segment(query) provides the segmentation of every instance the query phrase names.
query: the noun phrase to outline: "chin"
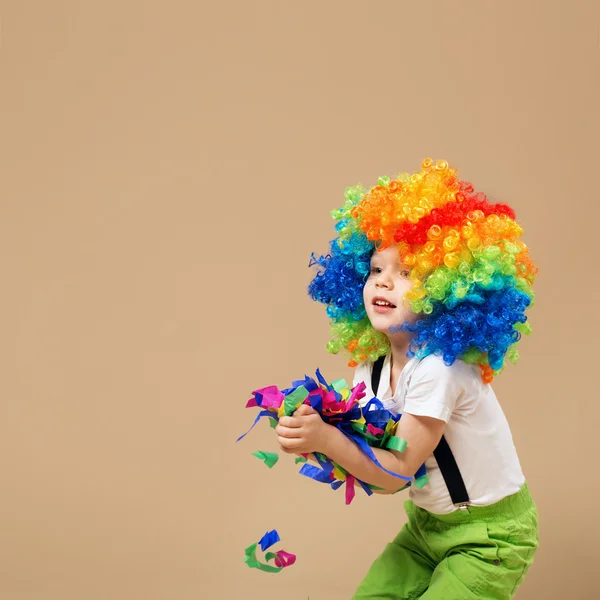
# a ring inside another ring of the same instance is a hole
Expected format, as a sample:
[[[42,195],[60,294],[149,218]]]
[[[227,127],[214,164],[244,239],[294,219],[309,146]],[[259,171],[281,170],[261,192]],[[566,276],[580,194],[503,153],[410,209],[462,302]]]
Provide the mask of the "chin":
[[[370,311],[367,311],[367,315],[372,326],[375,330],[388,336],[393,335],[397,335],[402,332],[397,332],[394,334],[390,333],[390,327],[408,323],[412,324],[415,320],[415,313],[402,311],[402,314],[396,311],[387,315],[384,315]]]
[[[375,330],[381,333],[387,334],[391,325],[393,325],[396,321],[392,315],[384,315],[377,313],[366,312],[372,326]]]
[[[391,335],[390,334],[389,329],[389,325],[383,326],[379,325],[376,323],[371,322],[371,324],[374,330],[387,336]]]

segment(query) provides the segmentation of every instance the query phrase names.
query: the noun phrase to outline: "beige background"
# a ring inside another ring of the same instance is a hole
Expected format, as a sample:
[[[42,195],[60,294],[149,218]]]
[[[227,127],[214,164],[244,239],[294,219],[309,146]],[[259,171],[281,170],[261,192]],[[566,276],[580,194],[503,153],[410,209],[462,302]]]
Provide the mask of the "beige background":
[[[324,309],[306,297],[309,252],[325,250],[335,231],[328,211],[341,205],[346,185],[373,185],[379,175],[417,170],[423,157],[446,158],[479,189],[514,206],[541,272],[537,285],[538,302],[531,315],[535,335],[523,341],[521,364],[506,370],[496,384],[541,515],[541,548],[518,599],[598,599],[598,393],[597,389],[598,219],[600,8],[597,1],[411,2],[389,1],[221,2],[106,0],[100,2],[4,0],[1,9],[0,259],[1,263],[0,598],[7,600],[347,599],[378,552],[404,522],[402,498],[358,496],[350,508],[343,505],[343,495],[300,477],[287,455],[271,472],[250,453],[277,449],[273,434],[264,422],[241,444],[233,444],[256,414],[242,408],[253,389],[273,383],[282,386],[319,366],[329,379],[351,375],[343,359],[325,353],[328,330]],[[297,565],[275,576],[246,568],[242,550],[271,527],[279,529],[286,549],[298,554]]]

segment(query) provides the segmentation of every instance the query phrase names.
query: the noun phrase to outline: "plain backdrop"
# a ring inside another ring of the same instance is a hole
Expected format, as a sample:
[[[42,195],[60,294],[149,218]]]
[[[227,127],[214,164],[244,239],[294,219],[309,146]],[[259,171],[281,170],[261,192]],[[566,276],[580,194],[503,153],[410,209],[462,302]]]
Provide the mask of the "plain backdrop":
[[[479,190],[514,207],[540,272],[531,318],[534,334],[522,341],[520,364],[508,367],[494,385],[509,420],[524,469],[540,511],[541,546],[517,599],[588,600],[598,597],[598,427],[597,350],[600,97],[600,6],[596,0],[536,0],[428,2],[389,1],[219,2],[135,0],[76,1],[3,0],[0,10],[0,285],[0,597],[4,600],[307,600],[347,600],[378,553],[404,523],[403,496],[367,498],[361,491],[349,508],[342,494],[300,476],[291,457],[286,456],[270,471],[251,452],[278,450],[274,434],[264,422],[240,444],[234,440],[249,427],[257,411],[243,409],[252,390],[272,383],[282,387],[320,367],[329,380],[352,375],[344,357],[327,354],[328,324],[324,309],[307,298],[310,252],[325,252],[335,233],[329,211],[342,205],[346,185],[374,186],[379,176],[418,170],[423,158],[446,159]],[[273,576],[245,566],[244,548],[275,527],[285,549],[298,555],[297,564]]]

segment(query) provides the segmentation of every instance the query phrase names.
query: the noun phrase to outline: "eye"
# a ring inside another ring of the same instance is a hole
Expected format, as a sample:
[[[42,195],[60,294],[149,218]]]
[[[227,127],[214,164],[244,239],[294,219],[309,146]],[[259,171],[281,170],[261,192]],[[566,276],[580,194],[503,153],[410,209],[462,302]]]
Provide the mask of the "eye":
[[[377,274],[382,272],[382,269],[379,267],[373,267],[370,269],[370,273],[373,274]]]
[[[401,271],[401,276],[405,278],[409,278],[410,276],[410,270],[404,269],[402,270]]]

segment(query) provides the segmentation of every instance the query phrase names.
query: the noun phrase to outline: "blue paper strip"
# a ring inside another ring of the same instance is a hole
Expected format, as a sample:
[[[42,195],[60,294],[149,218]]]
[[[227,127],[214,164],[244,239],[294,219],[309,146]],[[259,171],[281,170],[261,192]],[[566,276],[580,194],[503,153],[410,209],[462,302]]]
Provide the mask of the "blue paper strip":
[[[262,552],[266,550],[276,543],[280,541],[280,537],[276,529],[268,532],[263,536],[259,542]]]
[[[367,442],[359,438],[352,435],[341,429],[342,432],[359,446],[359,447],[377,466],[387,473],[395,477],[408,481],[412,480],[412,477],[408,477],[398,474],[387,469],[380,464]]]
[[[323,455],[319,453],[314,453],[315,458],[323,470],[329,475],[333,471],[334,467],[333,463],[329,459]]]
[[[236,442],[238,442],[246,436],[251,431],[261,418],[268,416],[268,417],[277,418],[277,413],[273,412],[269,410],[262,410],[258,415],[255,420],[253,424],[248,431],[237,439]]]
[[[422,464],[414,475],[415,479],[417,479],[422,476],[426,474],[426,469],[425,464]]]
[[[369,486],[364,482],[360,480],[355,478],[358,483],[360,484],[363,489],[367,494],[369,496],[373,495],[373,490],[369,488]]]
[[[320,413],[322,412],[322,396],[320,395],[315,395],[313,396],[309,396],[309,399],[311,407],[316,411]]]
[[[324,483],[330,483],[331,481],[330,474],[315,466],[305,463],[300,470],[299,473],[316,481]]]
[[[322,375],[320,371],[321,370],[317,368],[316,371],[316,375],[319,382],[329,390],[332,389]]]

